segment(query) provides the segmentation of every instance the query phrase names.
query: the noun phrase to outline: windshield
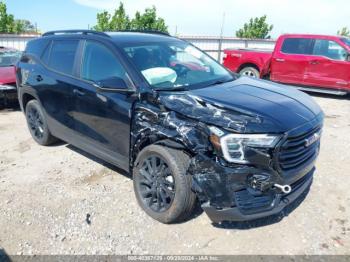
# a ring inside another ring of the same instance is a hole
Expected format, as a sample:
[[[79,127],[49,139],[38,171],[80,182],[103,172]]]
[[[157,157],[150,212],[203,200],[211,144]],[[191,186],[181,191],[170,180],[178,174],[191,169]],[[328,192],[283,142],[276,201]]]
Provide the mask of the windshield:
[[[350,38],[341,38],[341,41],[347,45],[349,48],[350,46]]]
[[[13,66],[17,63],[20,58],[21,54],[21,52],[12,50],[1,50],[0,53],[0,67],[6,67]]]
[[[123,49],[130,58],[136,67],[142,74],[151,86],[158,90],[171,90],[197,88],[234,80],[232,75],[223,67],[207,55],[190,44],[180,41],[168,41],[170,42],[147,43],[136,45],[123,46]]]

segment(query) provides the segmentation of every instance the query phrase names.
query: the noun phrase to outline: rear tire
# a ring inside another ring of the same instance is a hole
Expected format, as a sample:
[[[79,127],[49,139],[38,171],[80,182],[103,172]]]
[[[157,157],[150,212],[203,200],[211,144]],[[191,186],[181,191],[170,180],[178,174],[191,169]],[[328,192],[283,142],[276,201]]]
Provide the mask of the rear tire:
[[[32,137],[39,144],[45,146],[47,146],[57,141],[58,139],[53,136],[52,135],[49,130],[45,116],[41,107],[37,100],[32,100],[27,103],[25,110],[25,113],[28,127]]]
[[[181,151],[172,149],[157,145],[152,145],[143,149],[137,158],[135,167],[133,171],[133,181],[136,198],[139,204],[144,211],[155,220],[166,224],[178,222],[185,220],[190,216],[194,208],[196,201],[196,194],[191,190],[192,178],[187,172],[190,160],[189,156]]]
[[[247,76],[253,78],[260,78],[260,74],[258,70],[256,68],[252,67],[244,67],[244,68],[240,70],[239,74],[243,76]]]

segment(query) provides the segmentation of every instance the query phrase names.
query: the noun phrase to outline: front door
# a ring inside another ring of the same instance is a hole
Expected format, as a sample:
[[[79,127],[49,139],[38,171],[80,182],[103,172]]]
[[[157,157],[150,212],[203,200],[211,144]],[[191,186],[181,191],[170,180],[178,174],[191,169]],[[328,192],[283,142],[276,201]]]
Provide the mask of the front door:
[[[308,64],[308,57],[311,53],[313,40],[306,38],[286,38],[282,44],[281,49],[276,51],[273,55],[271,63],[271,80],[278,82],[285,83],[301,85],[303,84],[305,71]]]
[[[133,102],[135,98],[134,94],[110,89],[106,90],[101,89],[96,86],[98,82],[115,77],[118,77],[126,80],[127,74],[113,50],[102,43],[93,41],[87,40],[84,45],[82,56],[82,62],[80,76],[82,80],[79,85],[72,91],[75,95],[75,106],[74,111],[75,129],[76,133],[80,135],[81,141],[81,147],[91,152],[107,161],[117,165],[127,170],[129,163],[130,133],[131,111]]]
[[[340,45],[334,41],[323,39],[316,39],[313,50],[313,56],[310,56],[306,70],[305,75],[305,85],[313,86],[317,87],[321,87],[341,89],[350,89],[350,63],[348,60],[348,52]]]

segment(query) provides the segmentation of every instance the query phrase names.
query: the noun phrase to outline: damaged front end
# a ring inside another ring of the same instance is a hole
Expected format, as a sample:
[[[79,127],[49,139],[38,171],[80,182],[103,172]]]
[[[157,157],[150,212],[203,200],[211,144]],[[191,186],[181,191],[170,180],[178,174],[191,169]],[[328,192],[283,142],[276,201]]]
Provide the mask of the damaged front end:
[[[143,100],[149,102],[136,104],[132,130],[132,159],[135,160],[139,152],[145,147],[151,144],[158,144],[185,151],[191,158],[188,174],[192,176],[193,188],[202,204],[204,210],[213,222],[250,220],[280,212],[287,205],[293,201],[310,186],[312,180],[313,166],[318,153],[318,148],[311,157],[296,167],[285,172],[281,169],[279,156],[281,149],[289,138],[289,134],[259,135],[260,130],[274,130],[274,123],[256,114],[237,108],[227,109],[219,104],[209,103],[198,97],[184,93],[172,94],[163,93]],[[305,134],[306,127],[301,127],[300,132]],[[315,124],[320,123],[319,119]]]

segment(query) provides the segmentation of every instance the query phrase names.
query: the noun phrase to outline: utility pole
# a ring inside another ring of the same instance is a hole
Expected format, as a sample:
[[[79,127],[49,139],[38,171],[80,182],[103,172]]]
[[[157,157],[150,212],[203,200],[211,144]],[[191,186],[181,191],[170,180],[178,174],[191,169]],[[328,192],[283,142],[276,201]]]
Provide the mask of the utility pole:
[[[221,64],[221,59],[222,47],[223,35],[225,20],[225,13],[224,11],[223,16],[221,28],[219,41],[218,52],[219,52],[218,55],[218,60]]]

